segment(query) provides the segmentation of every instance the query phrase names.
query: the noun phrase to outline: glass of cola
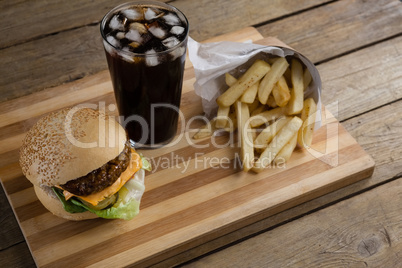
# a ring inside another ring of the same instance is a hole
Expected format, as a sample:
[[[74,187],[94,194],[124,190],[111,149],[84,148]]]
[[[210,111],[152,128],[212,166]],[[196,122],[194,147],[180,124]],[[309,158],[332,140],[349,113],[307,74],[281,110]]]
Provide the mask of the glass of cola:
[[[180,110],[180,103],[189,27],[187,19],[183,13],[171,5],[154,1],[139,1],[123,4],[116,7],[107,13],[102,20],[100,28],[107,60],[121,121],[132,144],[137,148],[156,148],[168,144],[176,135]]]

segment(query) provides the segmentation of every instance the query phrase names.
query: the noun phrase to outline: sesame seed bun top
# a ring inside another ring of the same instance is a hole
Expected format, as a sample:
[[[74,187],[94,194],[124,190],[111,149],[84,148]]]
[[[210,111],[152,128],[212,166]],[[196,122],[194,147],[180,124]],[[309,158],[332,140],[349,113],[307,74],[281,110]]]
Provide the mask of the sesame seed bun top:
[[[126,142],[126,135],[124,130],[121,125],[112,118],[94,109],[74,107],[60,110],[49,114],[38,121],[28,132],[20,149],[20,164],[24,175],[35,185],[40,187],[64,184],[69,181],[86,175],[90,172],[100,167],[108,162],[118,156],[123,149]]]

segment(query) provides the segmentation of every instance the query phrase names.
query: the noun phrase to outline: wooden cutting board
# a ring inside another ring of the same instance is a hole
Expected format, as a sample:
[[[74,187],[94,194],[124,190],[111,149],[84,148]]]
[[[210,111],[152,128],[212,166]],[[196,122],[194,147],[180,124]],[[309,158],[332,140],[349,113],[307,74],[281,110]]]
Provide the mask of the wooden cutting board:
[[[92,103],[104,105],[109,109],[114,102],[112,87],[108,72],[104,71],[93,76],[4,103],[0,108],[0,178],[37,265],[41,267],[117,267],[131,265],[151,265],[279,212],[372,175],[374,167],[372,159],[328,111],[323,110],[323,125],[315,134],[311,151],[297,149],[285,167],[270,168],[259,174],[241,172],[236,156],[240,152],[237,146],[225,146],[228,136],[209,138],[195,142],[185,136],[192,131],[188,128],[183,137],[172,146],[141,152],[152,159],[154,170],[146,176],[146,191],[142,201],[140,214],[132,221],[99,219],[81,222],[72,222],[57,218],[48,212],[37,199],[30,183],[22,174],[18,162],[18,149],[26,131],[43,115],[55,110],[80,103]],[[181,110],[187,119],[202,114],[201,99],[193,92],[194,72],[191,63],[187,60]],[[261,44],[274,41],[269,38],[264,39],[254,28],[246,28],[240,31],[215,38],[209,41],[229,40],[234,41],[254,40]]]

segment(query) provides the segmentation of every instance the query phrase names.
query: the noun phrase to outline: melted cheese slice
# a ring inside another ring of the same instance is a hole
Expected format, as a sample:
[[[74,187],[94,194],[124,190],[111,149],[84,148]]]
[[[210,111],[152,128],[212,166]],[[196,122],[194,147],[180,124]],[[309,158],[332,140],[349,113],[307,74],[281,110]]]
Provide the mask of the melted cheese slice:
[[[99,192],[86,196],[81,196],[73,194],[63,189],[63,193],[66,200],[70,199],[71,197],[75,196],[95,206],[101,201],[106,198],[114,194],[120,190],[128,180],[130,180],[133,176],[142,166],[142,162],[140,156],[133,150],[132,150],[130,163],[127,168],[114,183],[110,186]],[[58,188],[62,189],[59,185]]]

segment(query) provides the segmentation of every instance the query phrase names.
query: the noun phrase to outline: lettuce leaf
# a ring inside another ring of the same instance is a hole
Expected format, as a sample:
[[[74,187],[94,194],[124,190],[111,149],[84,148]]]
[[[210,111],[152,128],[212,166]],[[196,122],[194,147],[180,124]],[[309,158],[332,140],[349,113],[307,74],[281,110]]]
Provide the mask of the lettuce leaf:
[[[144,169],[141,169],[135,173],[134,177],[127,182],[119,191],[119,198],[112,207],[104,209],[98,210],[90,208],[81,202],[79,198],[73,197],[68,200],[66,200],[63,194],[63,190],[55,187],[52,187],[53,190],[62,203],[65,210],[70,213],[81,213],[87,211],[94,213],[99,217],[109,219],[120,219],[129,220],[135,217],[139,212],[140,201],[143,194],[145,190],[144,181],[145,172]]]
[[[58,198],[62,203],[64,210],[70,213],[81,213],[86,211],[88,210],[80,206],[75,205],[72,201],[72,199],[66,200],[63,194],[63,190],[60,189],[55,187],[51,187]]]
[[[72,202],[77,206],[79,206],[91,212],[96,214],[99,217],[107,219],[120,219],[129,220],[135,217],[139,212],[139,207],[140,203],[134,199],[130,200],[130,202],[124,204],[120,204],[118,207],[113,206],[109,208],[100,210],[95,210],[88,207],[84,204],[79,201],[80,200],[74,200],[73,198]]]

